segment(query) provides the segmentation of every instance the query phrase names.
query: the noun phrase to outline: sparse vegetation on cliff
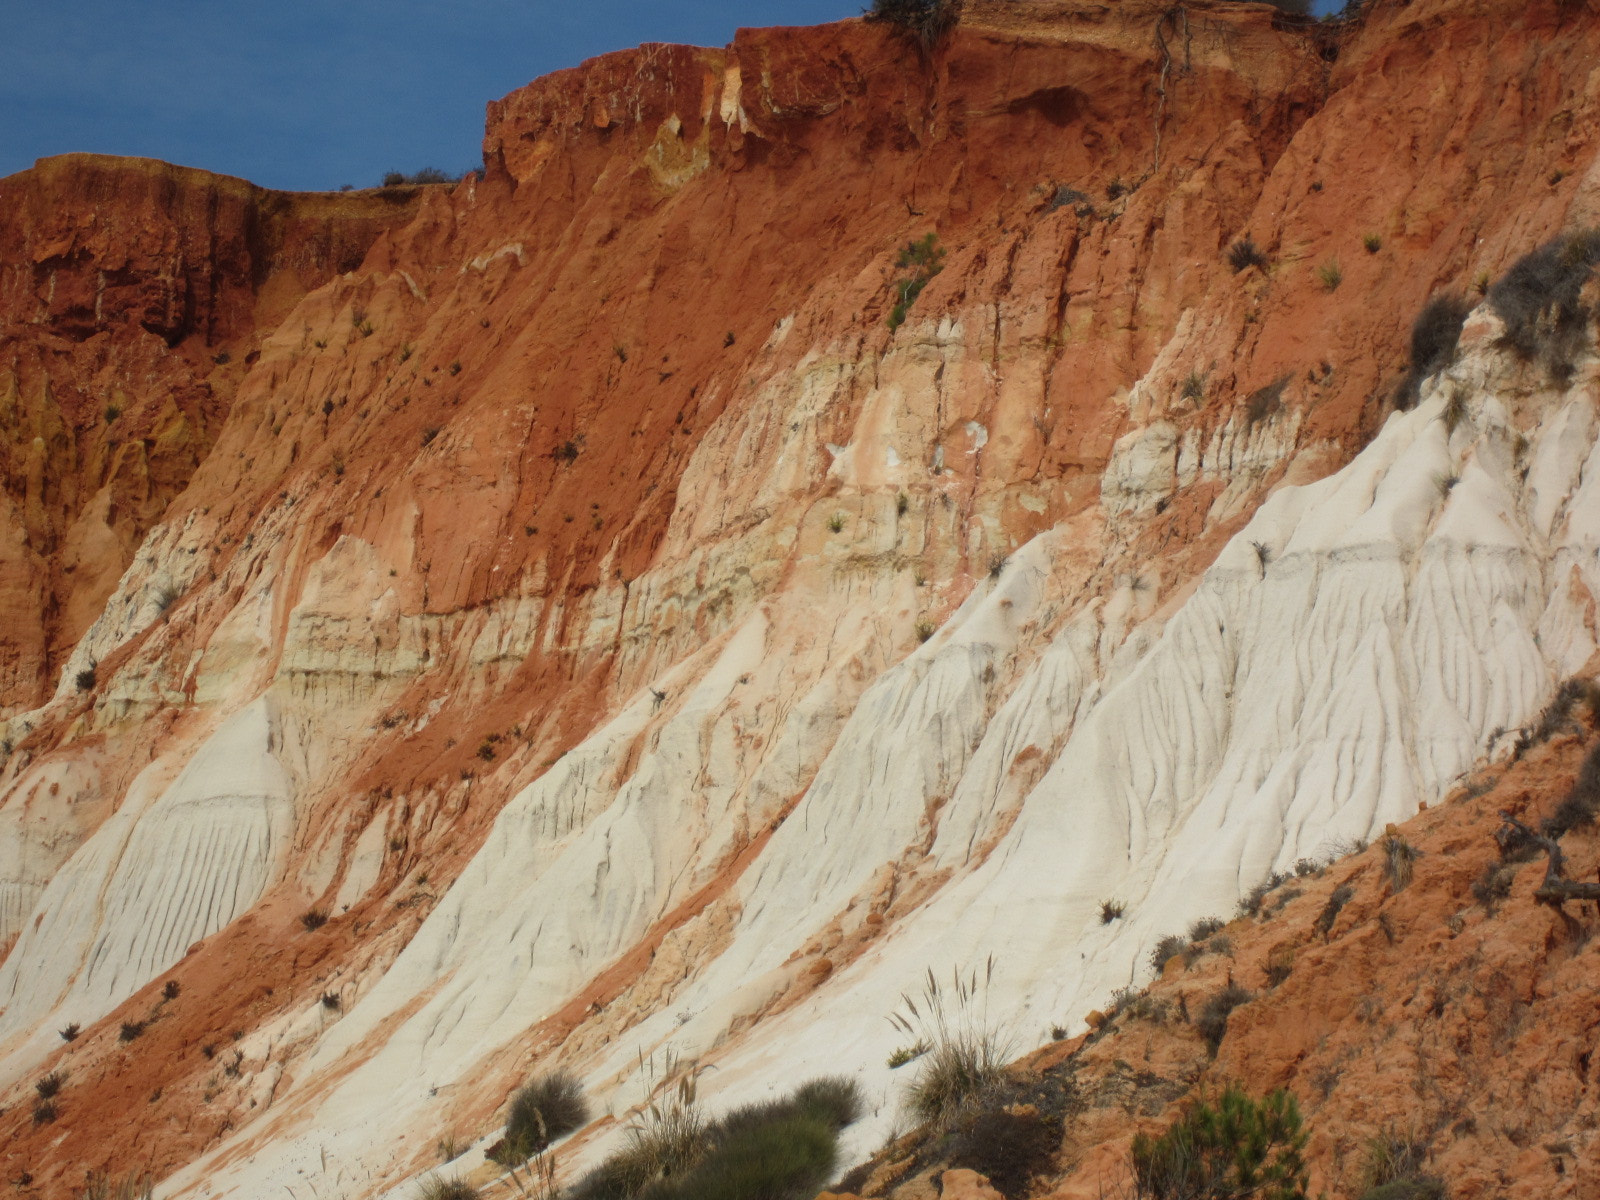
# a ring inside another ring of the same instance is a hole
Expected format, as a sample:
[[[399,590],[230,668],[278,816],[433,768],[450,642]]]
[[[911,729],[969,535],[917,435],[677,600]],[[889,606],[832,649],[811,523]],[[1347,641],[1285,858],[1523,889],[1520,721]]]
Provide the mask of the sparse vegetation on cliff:
[[[1214,1053],[1220,1046],[1226,1034],[1229,1018],[1234,1009],[1254,999],[1253,993],[1229,980],[1225,986],[1206,1000],[1194,1022],[1196,1029]]]
[[[1488,290],[1488,302],[1505,324],[1502,344],[1526,361],[1535,363],[1560,381],[1572,372],[1575,357],[1587,342],[1591,307],[1581,294],[1600,262],[1600,230],[1584,229],[1553,239],[1521,258]]]
[[[1229,247],[1226,257],[1235,274],[1252,267],[1264,269],[1267,264],[1266,258],[1251,238],[1247,236],[1236,241]]]
[[[445,1178],[435,1173],[424,1178],[419,1185],[417,1200],[478,1200],[480,1193],[478,1189],[463,1179],[457,1178]]]
[[[960,0],[873,0],[872,6],[864,12],[868,22],[883,23],[895,27],[914,39],[925,49],[930,49],[960,20]]]
[[[896,259],[896,268],[903,273],[893,284],[897,299],[890,312],[888,323],[891,333],[903,323],[908,311],[929,281],[943,269],[945,253],[936,234],[931,232],[920,239],[907,243]]]
[[[556,1139],[582,1126],[589,1119],[589,1109],[578,1080],[566,1073],[556,1072],[539,1077],[515,1093],[509,1107],[504,1138],[487,1153],[490,1158],[507,1166],[521,1163],[547,1147]]]
[[[1256,1102],[1239,1086],[1228,1086],[1212,1105],[1203,1099],[1191,1103],[1171,1127],[1160,1136],[1136,1135],[1130,1152],[1137,1200],[1304,1200],[1309,1175],[1303,1153],[1308,1138],[1294,1096],[1281,1089]]]
[[[745,1200],[750,1197],[797,1198],[813,1196],[831,1173],[837,1160],[837,1132],[858,1119],[864,1109],[858,1087],[851,1081],[835,1077],[809,1081],[786,1099],[738,1107],[711,1123],[701,1117],[691,1074],[686,1075],[650,1106],[630,1130],[630,1144],[580,1181],[571,1191],[572,1200],[627,1200],[648,1195],[649,1200]]]
[[[433,167],[425,167],[413,173],[394,171],[387,172],[383,177],[381,186],[386,187],[413,185],[426,185],[451,183],[456,181],[445,172]]]
[[[993,958],[987,960],[982,973],[953,971],[948,992],[929,969],[920,997],[902,996],[902,1009],[889,1017],[891,1025],[929,1047],[923,1064],[907,1091],[907,1107],[921,1122],[944,1122],[973,1103],[998,1082],[1007,1055],[1001,1037],[988,1021],[985,999],[993,974]]]
[[[100,1171],[89,1173],[83,1189],[79,1194],[79,1200],[154,1200],[154,1181],[149,1177],[130,1172],[120,1180],[114,1180],[107,1172]]]
[[[1396,396],[1397,407],[1408,410],[1418,402],[1422,380],[1449,366],[1455,356],[1461,330],[1472,305],[1466,298],[1455,293],[1442,293],[1430,298],[1413,322],[1410,344],[1410,364]]]

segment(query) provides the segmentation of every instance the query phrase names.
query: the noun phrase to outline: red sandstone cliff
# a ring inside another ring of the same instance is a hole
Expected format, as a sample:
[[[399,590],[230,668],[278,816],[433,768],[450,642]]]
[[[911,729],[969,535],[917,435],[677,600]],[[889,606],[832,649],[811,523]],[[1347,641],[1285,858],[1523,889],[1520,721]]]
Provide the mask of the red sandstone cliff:
[[[1387,414],[1413,313],[1438,288],[1467,290],[1600,202],[1592,69],[1600,28],[1567,3],[1452,0],[1369,3],[1362,21],[1332,30],[1283,22],[1267,5],[1063,2],[972,6],[957,31],[925,60],[882,26],[746,31],[724,50],[646,46],[547,77],[489,106],[484,178],[414,195],[284,196],[156,164],[61,158],[0,183],[0,417],[9,509],[0,518],[8,752],[0,782],[25,827],[3,942],[23,937],[52,878],[127,804],[172,782],[226,722],[270,692],[269,746],[292,778],[294,820],[241,912],[179,924],[185,938],[65,1047],[40,1051],[31,1027],[1,1046],[23,1072],[68,1063],[71,1151],[8,1104],[6,1170],[62,1190],[87,1166],[234,1169],[294,1130],[432,994],[421,988],[326,1070],[302,1014],[329,988],[374,989],[479,850],[508,801],[655,690],[604,769],[571,780],[570,793],[618,795],[753,613],[769,621],[747,708],[670,751],[712,747],[737,765],[713,784],[761,801],[713,820],[710,750],[678,818],[708,850],[662,871],[621,948],[607,944],[558,1007],[478,1062],[478,1087],[442,1086],[436,1119],[478,1134],[526,1063],[556,1047],[592,1055],[655,1011],[727,931],[751,869],[805,792],[855,701],[1034,535],[1059,528],[1045,608],[985,684],[991,713],[1073,607],[1115,592],[1143,621],[1172,610],[1274,485],[1313,479],[1349,461]],[[839,920],[794,951],[827,967],[781,988],[744,1026],[785,1010],[872,945]],[[871,900],[888,926],[945,882],[920,866],[944,795]],[[932,231],[947,257],[898,330],[887,328],[897,252]],[[791,774],[765,775],[787,728],[806,723]],[[1266,263],[1235,273],[1225,251],[1248,236]],[[215,1077],[236,1030],[252,1053],[237,1073]],[[1219,447],[1206,470],[1180,474],[1184,445]],[[1011,772],[1021,790],[1043,772],[1043,750]],[[387,1183],[427,1160],[418,1134]],[[140,1041],[118,1042],[120,1023],[153,1014]],[[1117,456],[1120,437],[1153,431],[1146,449]],[[1270,408],[1248,413],[1249,397],[1278,382]],[[147,534],[147,563],[118,581]]]
[[[381,230],[408,220],[417,199],[410,188],[336,196],[276,193],[233,179],[145,160],[63,154],[0,182],[0,470],[6,482],[0,530],[0,712],[10,715],[42,703],[67,654],[100,610],[142,538],[208,454],[226,417],[236,388],[255,360],[260,342],[308,292],[359,263]]]

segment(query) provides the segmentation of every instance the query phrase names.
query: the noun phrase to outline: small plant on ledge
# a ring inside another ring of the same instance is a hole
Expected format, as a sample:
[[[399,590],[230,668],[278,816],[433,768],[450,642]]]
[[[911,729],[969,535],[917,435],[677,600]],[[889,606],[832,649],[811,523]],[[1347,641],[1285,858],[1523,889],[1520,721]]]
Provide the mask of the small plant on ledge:
[[[896,269],[907,273],[895,281],[894,286],[897,298],[888,318],[889,329],[893,332],[904,322],[907,312],[930,280],[943,269],[945,252],[939,244],[937,234],[930,232],[921,239],[907,243],[896,259]]]
[[[925,49],[930,49],[959,21],[960,7],[958,0],[873,0],[872,6],[864,12],[867,22],[890,24],[916,40]]]

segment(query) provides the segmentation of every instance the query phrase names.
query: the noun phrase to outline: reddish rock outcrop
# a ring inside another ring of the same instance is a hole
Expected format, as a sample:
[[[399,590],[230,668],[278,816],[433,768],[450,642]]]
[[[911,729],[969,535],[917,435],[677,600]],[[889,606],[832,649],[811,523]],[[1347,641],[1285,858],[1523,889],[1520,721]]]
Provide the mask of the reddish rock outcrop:
[[[240,180],[141,159],[68,153],[0,181],[0,476],[4,478],[0,532],[0,715],[42,704],[66,656],[100,610],[144,536],[209,452],[261,341],[312,289],[359,265],[380,231],[408,221],[416,205],[415,188],[344,194],[294,194],[269,191]]]

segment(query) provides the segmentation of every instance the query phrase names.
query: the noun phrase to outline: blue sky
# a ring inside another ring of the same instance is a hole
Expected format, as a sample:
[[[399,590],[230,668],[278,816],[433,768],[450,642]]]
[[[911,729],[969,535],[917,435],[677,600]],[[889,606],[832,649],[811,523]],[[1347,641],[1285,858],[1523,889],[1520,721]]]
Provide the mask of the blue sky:
[[[228,0],[3,0],[0,45],[0,177],[28,167],[38,157],[75,150],[143,155],[245,177],[269,187],[309,189],[376,185],[384,172],[434,166],[455,174],[479,163],[484,104],[543,74],[604,52],[652,40],[724,45],[740,25],[810,24],[857,15],[865,0],[588,0],[578,5],[547,0],[275,0],[247,3]]]

